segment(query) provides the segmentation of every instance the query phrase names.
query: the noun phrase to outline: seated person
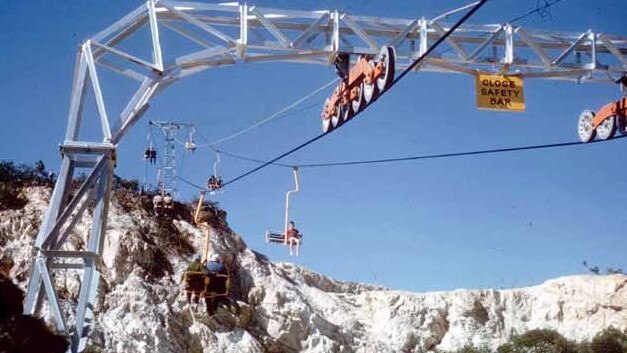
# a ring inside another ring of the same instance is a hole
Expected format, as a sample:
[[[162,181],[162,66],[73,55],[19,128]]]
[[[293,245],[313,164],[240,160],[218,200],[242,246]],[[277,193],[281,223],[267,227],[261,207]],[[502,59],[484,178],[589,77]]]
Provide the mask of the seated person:
[[[212,175],[209,180],[208,183],[209,187],[212,191],[215,190],[219,189],[221,186],[221,179],[213,175]]]
[[[289,221],[288,228],[286,234],[287,240],[289,244],[290,248],[290,256],[294,255],[293,254],[293,245],[296,244],[296,256],[299,256],[299,251],[301,240],[301,235],[297,229],[296,230],[295,225],[293,221]]]
[[[215,253],[210,256],[209,261],[208,261],[206,266],[209,273],[216,274],[227,274],[227,271],[225,267],[222,263],[222,262],[221,258],[219,254]]]
[[[163,197],[160,195],[155,195],[153,198],[153,207],[156,215],[158,216],[162,210],[163,206]]]
[[[299,232],[295,227],[295,223],[292,221],[290,221],[288,225],[287,236],[289,240],[291,238],[300,239],[301,236]]]
[[[192,288],[192,284],[190,281],[190,277],[185,277],[186,279],[185,288],[188,305],[192,303],[196,304],[199,302],[200,292]],[[202,264],[200,255],[196,255],[193,261],[189,263],[188,268],[187,266],[186,272],[198,272],[205,273],[207,272],[205,268]]]
[[[151,147],[148,151],[149,153],[149,160],[151,164],[156,164],[157,153],[156,149],[155,149]]]
[[[196,144],[192,141],[186,141],[185,144],[185,149],[192,151],[192,152],[195,151],[196,147]]]
[[[227,306],[231,304],[231,300],[228,296],[222,295],[214,296],[216,295],[210,295],[205,297],[205,301],[208,315],[213,315],[217,309],[220,304],[226,305]],[[207,263],[206,267],[210,274],[214,274],[227,275],[228,273],[226,267],[222,263],[221,257],[217,254],[212,254]],[[216,281],[213,277],[211,281]],[[217,294],[215,293],[209,293],[212,294]],[[228,288],[226,288],[228,292]]]
[[[173,208],[173,199],[169,194],[165,194],[167,195],[163,198],[164,204],[164,208],[168,210],[174,209]]]

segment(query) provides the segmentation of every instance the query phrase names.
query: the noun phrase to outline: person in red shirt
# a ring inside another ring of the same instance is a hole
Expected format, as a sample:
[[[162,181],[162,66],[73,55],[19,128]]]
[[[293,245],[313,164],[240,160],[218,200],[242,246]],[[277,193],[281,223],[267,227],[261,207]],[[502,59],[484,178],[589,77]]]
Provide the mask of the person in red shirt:
[[[299,256],[299,251],[301,240],[301,235],[297,229],[296,230],[295,225],[293,221],[290,221],[288,225],[287,234],[286,233],[287,240],[289,244],[290,250],[290,256],[293,256],[293,249],[294,243],[296,246],[296,256]]]

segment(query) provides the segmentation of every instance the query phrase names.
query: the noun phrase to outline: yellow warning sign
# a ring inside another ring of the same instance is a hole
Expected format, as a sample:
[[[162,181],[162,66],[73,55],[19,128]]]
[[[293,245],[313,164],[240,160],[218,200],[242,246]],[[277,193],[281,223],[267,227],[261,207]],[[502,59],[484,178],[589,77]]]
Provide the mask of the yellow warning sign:
[[[476,100],[478,109],[484,109],[521,112],[525,110],[524,89],[523,80],[521,77],[513,76],[487,75],[479,74],[475,76],[476,78]]]

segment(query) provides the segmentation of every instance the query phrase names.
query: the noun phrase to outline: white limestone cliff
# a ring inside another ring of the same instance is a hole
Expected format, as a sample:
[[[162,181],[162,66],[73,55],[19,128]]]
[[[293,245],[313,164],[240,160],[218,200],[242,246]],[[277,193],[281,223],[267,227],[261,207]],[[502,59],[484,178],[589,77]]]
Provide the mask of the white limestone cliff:
[[[159,225],[141,208],[124,211],[118,201],[113,202],[103,257],[105,269],[96,307],[98,313],[93,343],[104,346],[107,352],[144,352],[148,353],[183,352],[420,352],[434,350],[453,351],[470,344],[495,348],[517,334],[538,328],[555,329],[569,339],[585,341],[609,326],[627,331],[627,275],[598,276],[586,275],[558,278],[533,287],[507,290],[460,290],[444,292],[416,293],[390,290],[380,287],[337,281],[292,264],[271,262],[264,256],[248,248],[241,238],[229,230],[221,214],[216,214],[211,240],[213,248],[225,256],[233,274],[233,296],[243,307],[237,316],[222,310],[213,318],[208,318],[200,308],[195,312],[186,306],[180,292],[180,279],[187,262],[202,245],[203,233],[185,220],[174,220],[172,227]],[[0,260],[17,284],[25,288],[32,245],[50,193],[49,188],[29,188],[29,202],[23,210],[0,212]],[[60,295],[69,304],[76,300],[79,284],[77,272],[67,271],[54,279],[64,288]],[[73,248],[82,248],[82,239],[88,228],[86,219],[79,227],[71,242]]]

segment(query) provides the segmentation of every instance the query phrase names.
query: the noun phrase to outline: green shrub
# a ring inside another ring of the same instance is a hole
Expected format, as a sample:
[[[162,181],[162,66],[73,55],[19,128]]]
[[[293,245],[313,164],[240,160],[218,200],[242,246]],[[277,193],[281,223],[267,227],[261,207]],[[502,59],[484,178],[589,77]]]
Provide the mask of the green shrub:
[[[475,347],[471,345],[467,345],[465,346],[456,352],[457,353],[491,353],[491,351],[489,348],[485,347]]]
[[[0,182],[9,182],[20,186],[51,185],[53,180],[53,175],[45,170],[45,166],[42,161],[38,161],[32,166],[23,164],[21,165],[16,165],[11,161],[0,161]]]
[[[39,161],[32,166],[24,165],[16,165],[11,161],[0,161],[0,211],[12,209],[13,210],[22,208],[29,202],[22,190],[24,187],[35,186],[51,186],[53,181],[53,175],[45,170],[45,166],[42,161]]]
[[[139,181],[135,179],[125,179],[116,175],[114,175],[114,183],[113,185],[114,189],[120,189],[128,191],[134,194],[138,194],[140,189],[139,185]]]
[[[7,182],[0,182],[0,211],[11,210],[17,210],[21,209],[27,205],[28,199],[24,195],[21,188],[17,187],[11,183]]]
[[[514,337],[512,342],[502,345],[497,349],[498,353],[578,353],[578,348],[576,344],[568,340],[554,330],[539,329],[529,331],[522,335]]]
[[[627,334],[624,333],[614,328],[610,328],[598,333],[590,344],[590,351],[593,353],[622,353],[627,352]]]
[[[614,328],[609,328],[596,335],[594,339],[590,342],[575,343],[566,339],[562,335],[555,331],[551,330],[532,330],[522,335],[513,337],[511,341],[498,347],[497,352],[500,353],[627,353],[627,332],[622,332]],[[486,347],[475,347],[471,345],[467,345],[454,353],[490,353],[493,351]]]
[[[102,348],[98,346],[91,344],[93,345],[87,345],[84,350],[83,353],[105,353],[105,350]]]

